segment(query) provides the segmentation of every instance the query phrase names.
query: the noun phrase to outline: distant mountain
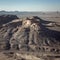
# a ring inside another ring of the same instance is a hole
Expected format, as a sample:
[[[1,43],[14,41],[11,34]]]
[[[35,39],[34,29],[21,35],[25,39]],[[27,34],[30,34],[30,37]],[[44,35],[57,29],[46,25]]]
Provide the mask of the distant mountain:
[[[0,15],[7,14],[14,14],[12,15],[17,14],[20,12],[18,11],[0,11]]]
[[[38,12],[34,12],[22,11],[6,11],[2,10],[4,11],[0,11],[0,15],[4,15],[5,13],[5,15],[9,14],[16,15],[19,17],[23,17],[34,16],[45,17],[50,16],[53,17],[51,16],[56,17],[56,16],[60,17],[60,12],[56,11],[57,12],[40,12],[42,11]]]

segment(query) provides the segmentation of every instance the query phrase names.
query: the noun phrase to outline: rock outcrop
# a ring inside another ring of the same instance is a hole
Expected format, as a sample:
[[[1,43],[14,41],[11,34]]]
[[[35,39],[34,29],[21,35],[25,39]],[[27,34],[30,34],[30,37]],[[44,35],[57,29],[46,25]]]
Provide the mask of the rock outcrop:
[[[31,19],[22,20],[22,25],[19,27],[18,28],[17,32],[16,32],[13,34],[11,40],[10,38],[11,49],[14,45],[18,45],[19,47],[20,49],[21,47],[21,46],[25,45],[29,46],[27,45],[34,45],[34,44],[38,45],[39,37],[39,29],[40,31],[39,23],[36,23],[41,21],[34,21],[34,17]]]

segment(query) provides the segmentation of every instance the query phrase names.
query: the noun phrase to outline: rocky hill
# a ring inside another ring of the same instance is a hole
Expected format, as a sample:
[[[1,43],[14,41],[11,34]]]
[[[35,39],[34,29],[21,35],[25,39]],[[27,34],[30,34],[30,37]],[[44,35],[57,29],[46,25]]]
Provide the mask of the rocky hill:
[[[0,50],[9,49],[10,50],[11,49],[15,50],[14,49],[26,51],[53,51],[58,52],[56,51],[60,52],[59,45],[60,47],[60,31],[56,31],[48,28],[44,25],[46,24],[48,26],[53,27],[57,25],[53,23],[55,22],[47,21],[45,21],[38,17],[39,16],[35,16],[23,18],[16,19],[19,18],[13,15],[9,16],[11,15],[3,16],[5,15],[0,16],[1,19],[0,20],[1,22],[0,23],[2,23],[0,30]],[[51,23],[50,25],[48,24]]]

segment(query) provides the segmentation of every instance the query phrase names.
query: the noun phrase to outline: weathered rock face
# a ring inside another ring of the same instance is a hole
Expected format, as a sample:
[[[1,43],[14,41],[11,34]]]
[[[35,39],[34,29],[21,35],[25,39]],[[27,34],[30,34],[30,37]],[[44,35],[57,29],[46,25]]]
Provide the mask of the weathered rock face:
[[[16,32],[13,34],[11,39],[10,40],[11,47],[12,49],[15,44],[19,46],[20,49],[21,47],[21,46],[25,45],[29,46],[27,45],[34,45],[34,44],[38,45],[39,41],[38,43],[39,39],[39,32],[40,28],[38,24],[36,23],[38,22],[33,22],[34,19],[27,19],[22,21],[22,25],[19,27],[18,28],[17,32]]]
[[[17,19],[13,21],[8,22],[10,23],[4,24],[3,24],[1,29],[0,30],[1,34],[0,32],[1,37],[0,35],[1,39],[1,41],[5,41],[6,42],[6,46],[11,48],[12,49],[28,50],[35,51],[41,51],[39,50],[45,51],[45,49],[49,49],[44,47],[45,46],[54,46],[55,44],[59,45],[60,43],[59,41],[56,41],[56,40],[60,35],[57,34],[60,33],[60,32],[55,31],[47,29],[44,25],[42,25],[43,20],[36,16],[32,16],[34,17],[29,17],[31,18],[28,17],[24,19],[20,19],[22,18],[18,19]],[[56,34],[58,36],[56,39]],[[7,44],[8,41],[9,44]]]

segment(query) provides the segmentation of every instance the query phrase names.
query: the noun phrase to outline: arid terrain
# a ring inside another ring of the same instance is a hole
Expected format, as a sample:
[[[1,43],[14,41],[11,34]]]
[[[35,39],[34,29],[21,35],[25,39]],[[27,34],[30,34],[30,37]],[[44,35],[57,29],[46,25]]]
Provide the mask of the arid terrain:
[[[14,12],[16,13],[12,12],[12,13],[7,12],[3,12],[3,14],[0,10],[0,60],[60,60],[60,12],[42,12],[44,13],[40,12],[16,12],[18,13]]]

